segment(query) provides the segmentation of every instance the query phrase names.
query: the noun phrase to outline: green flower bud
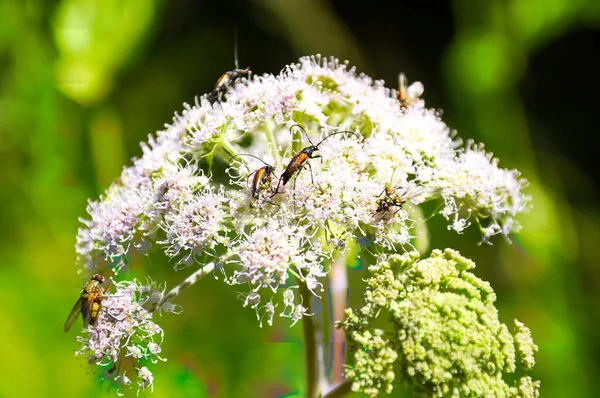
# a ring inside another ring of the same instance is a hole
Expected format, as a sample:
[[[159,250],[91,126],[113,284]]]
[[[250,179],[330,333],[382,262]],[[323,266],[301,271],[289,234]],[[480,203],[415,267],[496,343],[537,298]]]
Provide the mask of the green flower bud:
[[[450,248],[442,252],[436,249],[429,258],[420,261],[416,252],[392,256],[369,268],[371,275],[367,281],[368,287],[365,297],[365,305],[357,313],[348,309],[345,320],[337,325],[345,330],[355,364],[347,369],[346,376],[353,379],[353,389],[373,397],[384,391],[390,393],[394,383],[398,382],[425,396],[483,396],[538,397],[539,384],[526,375],[510,386],[504,379],[505,374],[515,373],[517,356],[524,370],[530,370],[534,364],[533,353],[538,350],[532,340],[530,330],[517,320],[515,334],[511,334],[507,326],[499,321],[498,312],[494,305],[496,296],[490,285],[469,272],[476,265]],[[385,331],[373,327],[375,320],[384,313],[389,315],[390,327]]]

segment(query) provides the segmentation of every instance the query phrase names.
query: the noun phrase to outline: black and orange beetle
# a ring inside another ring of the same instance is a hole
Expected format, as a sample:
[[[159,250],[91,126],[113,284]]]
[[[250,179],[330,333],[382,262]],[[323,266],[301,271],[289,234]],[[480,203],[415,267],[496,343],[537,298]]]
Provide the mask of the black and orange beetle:
[[[310,139],[305,129],[299,125],[295,125],[291,127],[296,127],[300,128],[307,138],[311,145],[304,148],[293,156],[284,171],[280,177],[275,191],[271,197],[275,196],[279,191],[281,183],[285,186],[294,175],[297,174],[306,166],[310,167],[311,177],[311,182],[314,184],[312,169],[308,160],[322,157],[319,155],[313,156],[314,152],[319,150],[319,146],[327,139],[338,134],[352,134],[359,137],[359,135],[350,131],[341,131],[332,133],[321,140],[318,144],[314,145]]]
[[[249,68],[241,69],[239,67],[237,51],[237,28],[236,30],[235,39],[234,62],[235,68],[234,70],[225,72],[217,81],[215,86],[209,97],[208,97],[211,103],[220,102],[227,91],[235,82],[237,80],[243,76],[249,76],[251,72]]]
[[[233,156],[229,159],[229,163],[234,157],[244,156],[248,156],[256,159],[262,162],[264,166],[252,172],[248,177],[249,178],[254,175],[251,189],[252,197],[258,199],[259,191],[264,182],[274,173],[275,167],[265,162],[260,158],[250,154],[238,154]]]

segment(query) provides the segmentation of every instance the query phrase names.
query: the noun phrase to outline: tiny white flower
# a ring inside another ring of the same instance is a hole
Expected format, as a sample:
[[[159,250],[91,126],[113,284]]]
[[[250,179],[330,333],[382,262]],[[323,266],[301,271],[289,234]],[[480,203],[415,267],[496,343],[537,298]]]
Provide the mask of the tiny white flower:
[[[307,312],[308,309],[300,304],[298,304],[295,308],[293,312],[291,317],[293,321],[291,326],[295,325],[295,324],[305,316],[309,316],[313,315]]]
[[[134,358],[138,359],[142,357],[143,355],[142,351],[141,350],[138,346],[129,346],[127,347],[128,351],[126,355],[127,356],[131,356]]]
[[[272,326],[275,313],[275,307],[272,302],[268,302],[266,305],[261,308],[261,309],[263,313],[261,316],[258,316],[258,312],[257,311],[257,315],[259,319],[259,324],[261,328],[263,324],[262,322],[264,317],[266,317],[267,325]]]
[[[255,292],[252,292],[247,295],[246,296],[244,302],[244,307],[250,306],[252,308],[256,308],[256,306],[260,304],[260,298],[261,300],[260,294],[259,294]]]
[[[153,342],[151,343],[149,343],[148,346],[149,351],[153,354],[158,354],[162,351],[161,346]]]
[[[141,367],[138,371],[138,385],[141,389],[145,389],[149,387],[153,388],[153,375],[151,371],[146,367]]]
[[[280,316],[283,317],[292,317],[295,307],[295,298],[294,291],[290,288],[284,291],[283,295],[283,299],[284,309],[281,311]]]

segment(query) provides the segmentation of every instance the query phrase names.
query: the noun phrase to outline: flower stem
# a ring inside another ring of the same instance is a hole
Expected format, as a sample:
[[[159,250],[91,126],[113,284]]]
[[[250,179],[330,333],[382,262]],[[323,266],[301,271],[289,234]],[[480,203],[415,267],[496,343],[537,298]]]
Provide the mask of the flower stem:
[[[312,316],[306,316],[302,318],[305,361],[305,369],[306,387],[305,396],[308,398],[317,398],[318,396],[319,383],[318,378],[319,374],[318,363],[318,351],[316,333],[317,332],[315,322]],[[306,307],[308,313],[312,313],[312,294],[304,282],[299,282],[299,288],[303,303],[302,305]]]
[[[323,396],[322,398],[337,398],[345,396],[351,392],[352,382],[352,381],[348,379],[346,380],[345,380],[339,384],[333,389],[324,395]]]
[[[326,374],[325,353],[325,348],[323,328],[323,323],[324,321],[323,316],[323,311],[321,311],[314,315],[315,334],[315,338],[317,346],[317,368],[318,374],[317,376],[319,396],[321,396],[324,392],[329,390],[330,386],[329,380]]]
[[[278,169],[282,169],[281,155],[279,152],[277,142],[273,130],[273,125],[267,122],[265,125],[265,133],[268,141],[270,145],[270,149],[275,162]]]
[[[330,280],[330,286],[333,315],[331,342],[333,349],[333,357],[331,373],[332,377],[332,381],[335,385],[343,381],[344,354],[345,346],[345,336],[344,331],[333,327],[335,321],[343,319],[345,310],[347,303],[348,288],[347,271],[347,263],[350,258],[350,253],[356,255],[356,245],[352,243],[354,249],[346,251],[346,255],[333,262],[329,276]]]
[[[163,304],[179,295],[183,290],[192,285],[201,279],[205,276],[211,273],[214,269],[214,263],[209,263],[204,266],[196,271],[188,277],[181,283],[172,289],[166,294],[162,298],[155,306],[153,309],[153,311],[162,306]]]
[[[227,139],[223,138],[221,141],[221,146],[225,151],[228,155],[229,157],[237,154],[237,151],[233,146]],[[223,159],[226,161],[229,159]]]

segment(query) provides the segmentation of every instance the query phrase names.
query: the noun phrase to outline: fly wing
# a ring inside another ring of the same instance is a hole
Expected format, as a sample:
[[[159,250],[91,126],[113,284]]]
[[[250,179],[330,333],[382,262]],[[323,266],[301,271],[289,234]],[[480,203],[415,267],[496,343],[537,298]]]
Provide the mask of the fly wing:
[[[89,326],[91,324],[92,320],[92,306],[94,302],[94,299],[95,298],[91,297],[87,299],[82,299],[81,306],[81,312],[83,317],[84,327],[85,328]]]
[[[425,194],[425,192],[423,189],[415,188],[413,189],[409,189],[402,194],[401,196],[404,202],[405,201],[411,200]]]
[[[67,332],[69,331],[72,325],[78,317],[79,313],[80,313],[82,308],[82,304],[86,301],[84,298],[80,297],[75,304],[68,317],[64,325],[64,331]]]

